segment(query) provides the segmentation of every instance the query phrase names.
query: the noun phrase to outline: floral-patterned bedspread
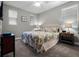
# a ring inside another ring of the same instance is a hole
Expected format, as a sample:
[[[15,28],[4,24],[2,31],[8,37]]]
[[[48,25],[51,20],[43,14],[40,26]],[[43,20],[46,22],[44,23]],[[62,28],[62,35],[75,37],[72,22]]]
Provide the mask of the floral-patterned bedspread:
[[[56,34],[48,32],[38,31],[33,31],[29,32],[23,32],[22,35],[22,40],[25,41],[23,42],[28,44],[35,49],[40,51],[43,44],[44,43],[50,40],[54,40],[53,39],[55,35]]]

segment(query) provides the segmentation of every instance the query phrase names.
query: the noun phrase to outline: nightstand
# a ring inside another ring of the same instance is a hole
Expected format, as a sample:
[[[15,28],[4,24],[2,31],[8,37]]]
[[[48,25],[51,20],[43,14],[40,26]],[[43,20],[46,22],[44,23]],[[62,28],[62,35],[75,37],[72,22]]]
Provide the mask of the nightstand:
[[[11,34],[12,35],[6,35],[8,34],[4,35],[4,37],[2,34],[1,39],[1,57],[2,57],[6,54],[11,53],[9,52],[13,52],[13,56],[15,56],[15,35]]]
[[[66,32],[63,32],[59,34],[59,42],[67,43],[68,44],[72,44],[73,46],[74,42],[74,34]]]

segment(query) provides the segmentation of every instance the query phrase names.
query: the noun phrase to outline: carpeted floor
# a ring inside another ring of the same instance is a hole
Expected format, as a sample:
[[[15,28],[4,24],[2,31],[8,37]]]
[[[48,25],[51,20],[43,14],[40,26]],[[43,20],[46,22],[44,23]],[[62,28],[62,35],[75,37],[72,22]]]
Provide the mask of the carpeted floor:
[[[16,40],[15,44],[16,52],[15,50],[16,56],[17,57],[79,57],[79,46],[74,46],[66,44],[60,43],[56,44],[56,45],[46,52],[42,54],[37,54],[34,50],[33,48],[29,47],[29,46],[24,44],[21,40]],[[10,53],[9,55],[5,55],[8,56],[12,56]]]

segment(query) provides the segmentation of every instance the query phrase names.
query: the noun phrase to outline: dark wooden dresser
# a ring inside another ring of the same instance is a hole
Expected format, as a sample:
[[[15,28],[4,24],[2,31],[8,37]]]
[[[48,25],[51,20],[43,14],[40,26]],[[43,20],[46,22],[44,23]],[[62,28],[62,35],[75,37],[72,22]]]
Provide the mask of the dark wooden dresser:
[[[74,45],[74,34],[67,32],[63,32],[59,34],[59,42],[61,42]]]
[[[12,34],[10,35],[6,36],[8,35],[3,36],[2,34],[1,39],[1,57],[2,57],[6,54],[11,53],[9,52],[13,52],[13,56],[15,56],[15,36],[16,35]]]

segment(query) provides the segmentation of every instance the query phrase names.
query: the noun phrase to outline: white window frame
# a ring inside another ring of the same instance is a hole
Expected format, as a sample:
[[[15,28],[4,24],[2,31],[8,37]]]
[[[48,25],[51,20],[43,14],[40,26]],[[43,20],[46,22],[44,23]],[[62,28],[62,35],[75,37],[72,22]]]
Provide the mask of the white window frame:
[[[9,20],[9,25],[17,25],[17,11],[10,9],[8,11],[8,20],[9,18],[8,22]]]
[[[78,34],[78,7],[79,5],[77,4],[74,5],[69,6],[65,8],[62,8],[61,11],[61,22],[63,23],[65,22],[62,22],[62,20],[63,14],[62,16],[63,12],[64,12],[69,9],[76,7],[77,9],[76,8],[76,13],[77,17],[76,15],[77,19],[76,17],[77,24],[76,28],[77,26],[77,30],[76,30]],[[63,27],[65,26],[63,24],[59,24]],[[72,28],[73,28],[73,27],[72,26]]]

